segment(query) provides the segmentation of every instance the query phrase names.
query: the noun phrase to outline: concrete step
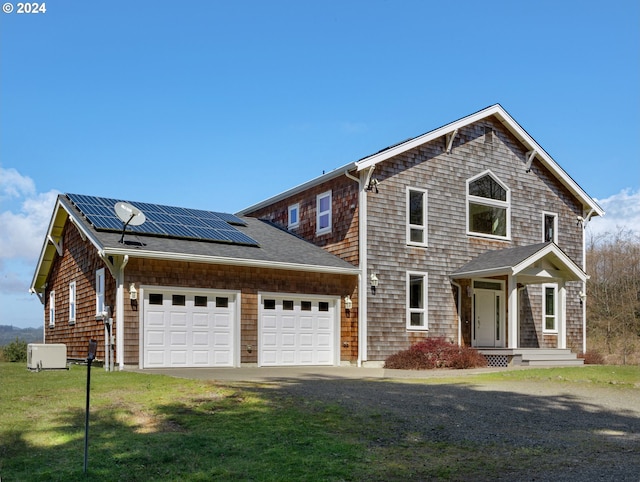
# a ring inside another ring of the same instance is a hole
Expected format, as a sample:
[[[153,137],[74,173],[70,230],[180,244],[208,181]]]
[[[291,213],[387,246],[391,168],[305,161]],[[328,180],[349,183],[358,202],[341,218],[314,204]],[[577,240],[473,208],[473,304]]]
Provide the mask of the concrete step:
[[[584,364],[584,360],[575,358],[573,359],[560,359],[562,360],[555,359],[551,360],[547,359],[526,360],[522,360],[520,364],[522,366],[547,366],[545,367],[554,366],[560,367],[565,366],[581,366]]]

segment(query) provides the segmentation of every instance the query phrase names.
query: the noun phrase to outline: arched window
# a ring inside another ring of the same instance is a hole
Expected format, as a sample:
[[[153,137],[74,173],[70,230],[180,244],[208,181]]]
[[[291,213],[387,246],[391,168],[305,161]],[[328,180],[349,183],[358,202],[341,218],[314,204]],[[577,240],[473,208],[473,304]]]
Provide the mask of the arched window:
[[[506,239],[510,239],[510,190],[489,170],[467,180],[467,233]]]

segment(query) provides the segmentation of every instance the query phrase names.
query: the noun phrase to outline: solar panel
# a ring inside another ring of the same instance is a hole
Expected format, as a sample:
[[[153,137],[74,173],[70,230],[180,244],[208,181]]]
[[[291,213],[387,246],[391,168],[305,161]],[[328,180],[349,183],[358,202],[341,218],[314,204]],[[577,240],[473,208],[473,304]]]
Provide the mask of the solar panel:
[[[143,234],[175,238],[191,239],[254,246],[258,246],[257,242],[249,236],[239,230],[234,226],[247,226],[246,222],[236,216],[231,214],[147,203],[126,201],[142,211],[147,219],[143,224],[135,226],[127,225],[127,231]],[[114,208],[115,204],[121,200],[74,194],[65,194],[68,198],[97,230],[114,231],[119,231],[123,230],[123,224],[116,214]]]

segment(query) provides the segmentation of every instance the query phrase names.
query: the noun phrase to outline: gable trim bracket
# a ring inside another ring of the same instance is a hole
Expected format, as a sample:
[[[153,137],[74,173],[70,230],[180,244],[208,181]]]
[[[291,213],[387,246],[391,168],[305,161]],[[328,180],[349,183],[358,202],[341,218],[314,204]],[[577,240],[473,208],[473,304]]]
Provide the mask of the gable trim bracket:
[[[526,164],[526,173],[529,173],[531,170],[531,166],[534,159],[537,154],[537,150],[536,149],[532,149],[532,150],[526,152],[527,161]]]
[[[62,241],[62,237],[61,236],[57,242],[54,238],[53,238],[51,234],[47,234],[47,239],[51,244],[55,246],[58,255],[61,256],[63,255]]]
[[[456,128],[452,133],[448,133],[445,137],[447,146],[446,147],[446,154],[450,154],[452,149],[453,143],[459,131],[460,130]]]

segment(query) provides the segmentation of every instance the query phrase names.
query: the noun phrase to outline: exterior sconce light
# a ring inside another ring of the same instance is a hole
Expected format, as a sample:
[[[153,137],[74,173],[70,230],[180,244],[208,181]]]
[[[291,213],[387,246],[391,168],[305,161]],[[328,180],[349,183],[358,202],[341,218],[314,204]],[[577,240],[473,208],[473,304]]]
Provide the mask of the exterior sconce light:
[[[473,297],[473,288],[471,286],[467,286],[466,289],[468,299]]]
[[[585,300],[587,296],[587,294],[581,291],[579,294],[580,302],[581,306]]]
[[[352,301],[349,295],[347,295],[346,297],[345,295],[344,302],[345,310],[347,317],[350,317],[350,313],[352,308]]]
[[[372,294],[374,294],[375,295],[379,282],[378,278],[374,272],[371,276],[370,281]]]
[[[137,291],[134,283],[130,283],[129,294],[130,300],[137,300]]]

